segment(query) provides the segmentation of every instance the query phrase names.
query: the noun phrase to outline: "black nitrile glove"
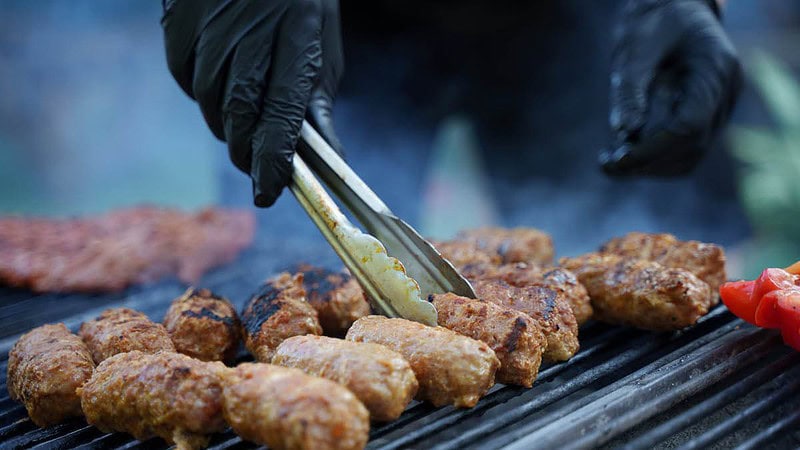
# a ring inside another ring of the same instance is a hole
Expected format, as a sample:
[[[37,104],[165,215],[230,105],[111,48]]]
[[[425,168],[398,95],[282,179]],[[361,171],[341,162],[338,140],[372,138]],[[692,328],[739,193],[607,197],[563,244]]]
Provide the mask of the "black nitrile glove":
[[[254,203],[261,208],[271,206],[291,179],[293,156],[302,122],[305,117],[337,151],[342,151],[332,124],[332,104],[343,69],[338,0],[281,0],[259,1],[231,0],[166,0],[164,4],[163,28],[169,69],[183,90],[197,101],[211,130],[220,140],[227,140],[231,161],[253,179]]]
[[[599,160],[604,171],[610,175],[637,175],[670,176],[686,174],[697,164],[705,152],[711,147],[733,108],[741,85],[741,69],[734,49],[719,22],[717,6],[715,0],[629,0],[624,9],[617,33],[611,69],[610,124],[617,137],[611,148],[601,152]]]

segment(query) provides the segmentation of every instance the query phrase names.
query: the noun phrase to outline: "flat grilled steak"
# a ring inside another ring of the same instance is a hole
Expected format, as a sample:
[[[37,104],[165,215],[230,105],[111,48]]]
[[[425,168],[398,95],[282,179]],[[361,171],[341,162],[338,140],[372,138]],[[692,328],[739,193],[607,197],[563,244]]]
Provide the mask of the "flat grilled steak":
[[[138,207],[111,212],[97,217],[63,220],[37,219],[13,217],[0,218],[0,283],[16,287],[26,287],[39,292],[109,292],[118,291],[137,283],[151,282],[169,275],[175,275],[185,283],[194,283],[209,269],[234,259],[238,253],[252,242],[255,226],[254,216],[249,212],[208,208],[196,213],[186,213],[175,210],[151,207]]]

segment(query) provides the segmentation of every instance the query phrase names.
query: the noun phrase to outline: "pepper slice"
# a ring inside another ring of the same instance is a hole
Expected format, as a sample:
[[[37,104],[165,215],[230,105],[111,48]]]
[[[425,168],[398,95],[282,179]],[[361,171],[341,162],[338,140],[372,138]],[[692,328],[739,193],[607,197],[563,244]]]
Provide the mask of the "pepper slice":
[[[781,323],[781,332],[784,342],[795,349],[800,351],[800,289],[788,289],[790,290],[779,291],[777,295],[777,304],[776,309],[780,317]]]
[[[760,327],[765,328],[772,328],[774,329],[781,328],[782,320],[781,312],[778,309],[778,299],[788,292],[787,290],[776,290],[769,292],[761,298],[755,311],[755,324]]]
[[[756,281],[743,281],[728,282],[721,285],[719,290],[721,299],[728,309],[735,315],[751,324],[756,325],[755,317],[758,301],[753,298],[753,294]]]
[[[756,281],[752,297],[757,306],[764,295],[773,291],[794,288],[798,276],[779,268],[766,268]]]
[[[800,261],[798,261],[784,269],[789,273],[797,275],[800,275]]]

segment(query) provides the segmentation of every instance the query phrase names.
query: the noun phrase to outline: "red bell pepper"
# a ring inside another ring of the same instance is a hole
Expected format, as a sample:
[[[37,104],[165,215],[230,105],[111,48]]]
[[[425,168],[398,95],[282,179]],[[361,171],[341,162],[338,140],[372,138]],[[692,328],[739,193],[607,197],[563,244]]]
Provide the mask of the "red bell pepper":
[[[799,276],[791,274],[784,270],[779,268],[766,268],[756,281],[753,293],[753,299],[759,301],[763,296],[772,291],[792,288],[796,286],[795,283]]]
[[[763,296],[759,302],[755,314],[755,323],[758,327],[776,329],[781,328],[782,320],[781,315],[778,309],[778,298],[788,291],[784,290],[774,290]]]
[[[747,281],[741,281],[728,282],[720,285],[720,296],[723,302],[732,313],[751,324],[756,325],[755,318],[755,313],[759,302],[754,300],[752,295],[755,287],[755,280]]]
[[[789,273],[797,275],[800,275],[800,261],[798,261],[786,268],[784,269]]]
[[[723,302],[733,314],[752,324],[765,328],[780,328],[785,343],[800,351],[800,270],[800,261],[786,269],[766,268],[757,280],[749,281],[740,281],[725,283],[720,288],[720,296]]]
[[[795,349],[800,351],[800,289],[782,290],[777,295],[777,309],[781,319],[781,332],[784,342]]]

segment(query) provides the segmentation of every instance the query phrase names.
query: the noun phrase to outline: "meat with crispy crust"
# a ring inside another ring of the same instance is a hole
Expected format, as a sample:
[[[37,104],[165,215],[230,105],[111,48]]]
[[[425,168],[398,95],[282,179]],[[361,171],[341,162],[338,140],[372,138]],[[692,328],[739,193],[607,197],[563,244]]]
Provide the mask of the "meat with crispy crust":
[[[223,410],[225,418],[236,433],[246,440],[265,445],[274,450],[362,450],[367,443],[369,430],[369,412],[349,390],[333,381],[308,375],[297,369],[259,363],[243,363],[227,372],[223,380]]]
[[[303,275],[303,285],[306,291],[306,299],[317,312],[320,324],[326,336],[343,337],[354,321],[362,317],[370,314],[370,306],[358,281],[347,273],[330,271],[326,269],[302,264],[298,269]]]
[[[484,265],[488,264],[495,265],[502,263],[502,259],[499,255],[491,253],[479,248],[475,242],[463,240],[451,240],[449,241],[432,241],[433,245],[442,255],[446,259],[452,263],[456,268],[460,268],[470,265]]]
[[[302,274],[293,275],[284,272],[270,280],[255,294],[245,306],[241,317],[246,348],[253,354],[258,361],[268,363],[272,360],[276,348],[288,337],[310,334],[318,335],[322,334],[322,329],[319,323],[317,314],[313,307],[306,301]]]
[[[178,448],[199,448],[207,445],[208,434],[224,430],[225,426],[222,414],[222,391],[221,378],[227,369],[221,362],[203,362],[182,354],[170,352],[151,354],[134,351],[112,356],[99,364],[93,376],[79,391],[82,407],[88,422],[105,432],[120,431],[126,432],[143,441],[157,435],[171,444],[177,444]]]
[[[553,260],[554,252],[552,240],[548,234],[538,229],[522,227],[512,228],[490,227],[484,227],[461,231],[455,239],[465,241],[474,242],[478,248],[498,257],[501,263],[525,262],[542,265],[551,264]]]
[[[408,362],[398,353],[382,345],[363,342],[355,342],[323,336],[308,335],[292,337],[283,341],[276,351],[271,363],[282,366],[297,368],[310,375],[322,377],[336,382],[348,388],[368,408],[371,420],[388,421],[397,419],[418,391],[418,382]]]
[[[498,280],[480,280],[474,283],[474,288],[479,299],[523,312],[539,323],[545,335],[547,342],[547,346],[543,356],[546,361],[565,361],[572,357],[579,349],[578,334],[578,326],[573,312],[563,293],[558,290],[542,286],[515,287]]]
[[[38,292],[110,292],[119,291],[133,284],[151,282],[169,275],[176,275],[186,283],[194,283],[209,269],[232,260],[252,241],[256,220],[251,212],[209,208],[192,214],[172,209],[149,207],[137,207],[114,211],[99,216],[64,220],[12,217],[0,218],[0,282],[13,286],[29,288]]]
[[[438,311],[438,324],[461,334],[486,343],[495,353],[502,364],[497,372],[497,381],[506,384],[515,384],[527,387],[531,387],[537,376],[547,342],[539,324],[525,313],[488,302],[462,297],[451,293],[431,295],[430,299]]]
[[[176,351],[175,347],[163,325],[153,322],[143,313],[127,308],[112,308],[104,311],[95,319],[85,322],[81,326],[78,333],[90,351],[96,364],[115,354],[137,350],[147,353],[155,353],[159,351]]]
[[[402,355],[410,364],[419,383],[418,399],[430,401],[436,407],[450,404],[459,407],[473,407],[494,383],[495,375],[500,363],[493,351],[484,343],[462,335],[442,327],[431,327],[415,322],[403,319],[371,315],[357,320],[347,333],[346,339],[355,342],[370,342],[384,345]]]
[[[680,241],[673,235],[664,233],[660,234],[632,232],[624,236],[615,238],[610,240],[602,246],[600,252],[656,262],[666,267],[686,269],[709,285],[713,292],[717,292],[719,286],[727,280],[725,264],[726,260],[724,250],[719,245],[694,241]]]
[[[581,282],[588,289],[593,305],[595,318],[608,323],[628,325],[639,328],[658,331],[677,330],[693,324],[702,316],[706,314],[716,299],[708,285],[687,270],[665,267],[655,262],[621,257],[617,255],[591,253],[573,258],[562,258],[561,264],[576,274]]]
[[[591,318],[592,310],[590,299],[586,288],[579,282],[574,274],[564,268],[556,267],[550,267],[546,268],[528,263],[512,263],[500,265],[476,264],[465,266],[461,272],[465,277],[471,280],[501,280],[513,286],[521,287],[540,286],[560,291],[564,296],[572,309],[579,327]]]
[[[241,328],[241,323],[234,307],[227,299],[216,295],[207,289],[201,289],[189,288],[183,295],[173,301],[164,318],[163,323],[177,351],[203,361],[232,361],[236,354],[240,340]]]
[[[21,336],[9,353],[7,372],[7,387],[11,398],[24,404],[32,421],[41,428],[59,423],[70,417],[81,416],[80,399],[76,392],[92,375],[95,365],[88,349],[81,339],[69,331],[63,323],[39,326]]]

